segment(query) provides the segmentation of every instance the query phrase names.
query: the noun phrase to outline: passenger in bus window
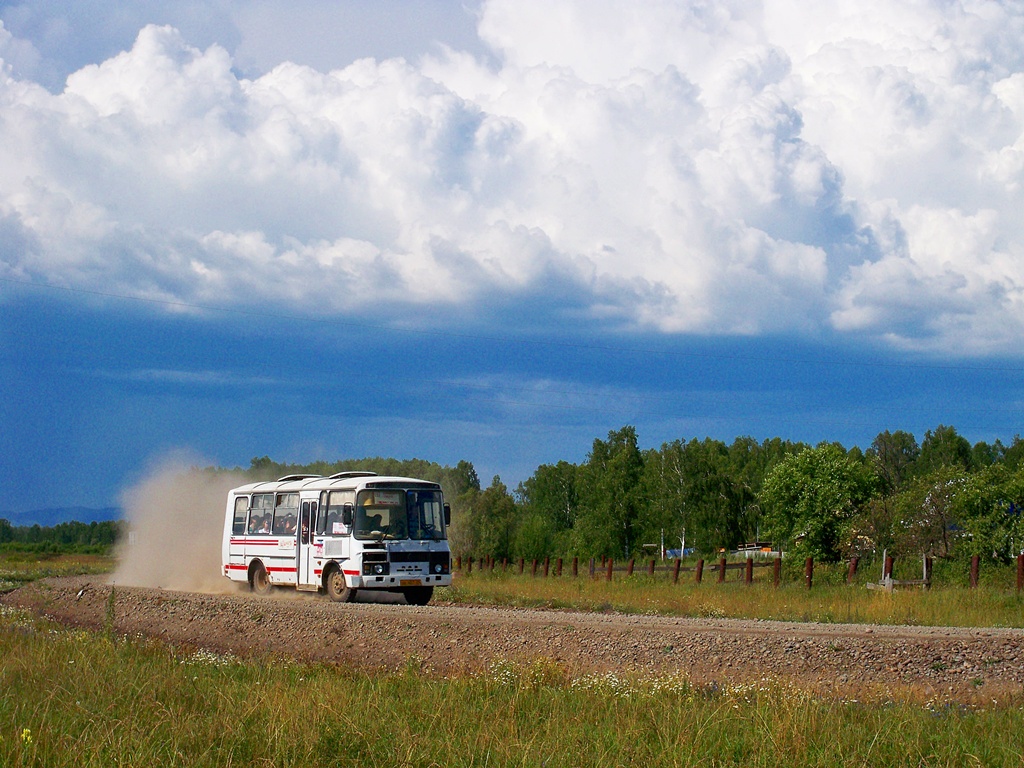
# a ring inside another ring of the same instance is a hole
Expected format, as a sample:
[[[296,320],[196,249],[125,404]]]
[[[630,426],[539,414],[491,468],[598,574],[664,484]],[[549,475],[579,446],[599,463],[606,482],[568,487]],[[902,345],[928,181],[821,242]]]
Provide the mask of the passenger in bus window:
[[[287,534],[294,534],[296,527],[296,519],[294,515],[289,514],[285,519],[284,528],[284,532]]]
[[[263,518],[258,532],[261,534],[271,534],[271,515],[267,513]]]

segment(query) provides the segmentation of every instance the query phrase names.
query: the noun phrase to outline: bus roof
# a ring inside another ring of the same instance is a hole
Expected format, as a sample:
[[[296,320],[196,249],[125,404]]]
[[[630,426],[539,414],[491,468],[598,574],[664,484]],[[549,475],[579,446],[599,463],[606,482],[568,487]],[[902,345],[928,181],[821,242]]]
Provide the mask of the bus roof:
[[[404,486],[423,488],[440,489],[440,485],[435,482],[412,478],[395,476],[380,476],[373,473],[361,472],[351,472],[328,477],[308,475],[295,475],[287,476],[276,481],[263,481],[248,484],[231,489],[232,494],[283,492],[297,492],[305,490],[357,490],[363,488]]]

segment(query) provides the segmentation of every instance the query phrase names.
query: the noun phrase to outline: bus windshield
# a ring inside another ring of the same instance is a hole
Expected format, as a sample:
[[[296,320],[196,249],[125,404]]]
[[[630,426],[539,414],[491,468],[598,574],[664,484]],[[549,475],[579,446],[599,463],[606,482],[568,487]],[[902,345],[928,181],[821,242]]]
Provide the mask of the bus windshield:
[[[354,534],[358,539],[379,540],[413,539],[418,540],[440,540],[445,538],[442,494],[438,491],[389,489],[385,490],[366,490],[358,493],[354,526]]]

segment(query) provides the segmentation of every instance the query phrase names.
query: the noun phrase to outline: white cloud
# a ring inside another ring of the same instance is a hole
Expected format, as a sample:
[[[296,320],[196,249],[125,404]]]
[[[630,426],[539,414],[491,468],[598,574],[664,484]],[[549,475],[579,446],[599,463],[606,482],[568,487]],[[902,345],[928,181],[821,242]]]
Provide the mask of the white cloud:
[[[743,333],[841,331],[911,347],[981,352],[1019,350],[1024,254],[1021,179],[1024,167],[1024,8],[995,2],[858,3],[809,8],[784,0],[761,3],[582,0],[489,0],[480,9],[479,40],[494,56],[488,60],[452,47],[420,59],[362,59],[328,72],[286,61],[247,78],[237,74],[239,50],[265,33],[276,12],[218,6],[217,18],[241,37],[201,49],[173,27],[145,26],[130,49],[72,72],[62,92],[51,93],[8,66],[0,84],[0,274],[190,302],[247,305],[254,301],[306,311],[382,315],[395,322],[421,322],[423,306],[440,305],[484,319],[496,304],[514,304],[522,295],[550,296],[550,315],[677,332]],[[0,28],[0,53],[8,63],[37,49]],[[296,20],[288,36],[301,39],[302,23]]]

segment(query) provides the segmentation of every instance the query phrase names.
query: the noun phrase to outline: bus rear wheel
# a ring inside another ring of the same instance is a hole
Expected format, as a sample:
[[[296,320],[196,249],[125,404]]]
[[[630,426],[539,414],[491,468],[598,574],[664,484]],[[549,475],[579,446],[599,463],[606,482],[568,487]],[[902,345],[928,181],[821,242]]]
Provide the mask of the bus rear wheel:
[[[267,595],[273,590],[265,567],[261,564],[257,564],[251,571],[249,582],[253,592],[260,595]]]
[[[338,602],[352,602],[356,594],[356,589],[347,587],[344,575],[339,568],[333,568],[327,575],[325,579],[325,587],[327,594],[331,601]]]
[[[411,605],[423,606],[428,604],[432,597],[434,588],[431,586],[410,587],[403,590],[403,592],[406,602]]]

